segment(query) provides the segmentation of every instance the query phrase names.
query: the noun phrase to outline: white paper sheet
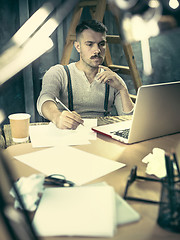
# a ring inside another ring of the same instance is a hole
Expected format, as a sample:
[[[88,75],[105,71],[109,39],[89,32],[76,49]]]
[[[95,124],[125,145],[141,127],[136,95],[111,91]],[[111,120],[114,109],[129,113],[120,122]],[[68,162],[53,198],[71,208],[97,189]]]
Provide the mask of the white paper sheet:
[[[37,231],[38,235],[43,236],[58,236],[62,235],[69,236],[77,236],[112,237],[116,226],[115,201],[115,194],[113,188],[109,186],[99,186],[97,187],[84,187],[62,188],[47,188],[45,191],[41,200],[33,221],[33,224]]]
[[[68,146],[59,146],[57,147],[50,148],[43,150],[34,152],[23,155],[17,156],[15,158],[24,163],[34,168],[43,173],[48,175],[53,174],[60,174],[64,175],[67,179],[72,181],[78,185],[80,185],[88,182],[105,175],[109,173],[125,166],[125,164],[94,155]]]
[[[79,145],[90,144],[89,140],[95,140],[96,138],[96,133],[90,129],[93,128],[91,127],[97,126],[97,119],[84,119],[84,126],[81,125],[80,124],[76,130],[63,130],[59,129],[52,123],[51,123],[47,125],[40,125],[30,126],[29,130],[31,142],[33,147],[48,147],[62,145]]]
[[[119,194],[115,193],[116,205],[116,213],[117,225],[122,225],[131,223],[136,222],[140,220],[140,214],[131,207],[132,206],[128,204]],[[102,182],[98,183],[92,184],[86,185],[90,187],[93,186],[110,186],[105,182]]]

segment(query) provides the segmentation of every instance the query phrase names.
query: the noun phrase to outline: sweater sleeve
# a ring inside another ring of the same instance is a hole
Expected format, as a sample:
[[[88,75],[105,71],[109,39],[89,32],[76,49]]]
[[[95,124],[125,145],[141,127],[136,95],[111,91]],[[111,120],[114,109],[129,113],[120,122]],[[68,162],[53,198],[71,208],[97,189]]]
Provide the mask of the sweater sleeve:
[[[55,98],[58,97],[59,97],[59,92],[61,91],[63,83],[64,74],[64,70],[63,70],[61,65],[56,65],[52,67],[45,73],[45,74],[42,81],[42,88],[39,96],[37,102],[37,110],[41,116],[43,116],[42,111],[42,104],[49,100],[55,102]]]
[[[117,113],[119,116],[124,115],[129,115],[133,114],[134,108],[129,112],[124,112],[123,110],[121,98],[120,92],[118,91],[115,96],[115,102],[114,103]]]
[[[133,114],[133,110],[135,109],[132,109],[132,110],[128,112],[124,112],[123,109],[122,101],[120,91],[117,91],[115,94],[115,99],[114,103],[117,113],[119,116],[122,115],[129,115]],[[123,85],[127,88],[126,84],[122,78],[118,75],[118,76],[120,79]]]

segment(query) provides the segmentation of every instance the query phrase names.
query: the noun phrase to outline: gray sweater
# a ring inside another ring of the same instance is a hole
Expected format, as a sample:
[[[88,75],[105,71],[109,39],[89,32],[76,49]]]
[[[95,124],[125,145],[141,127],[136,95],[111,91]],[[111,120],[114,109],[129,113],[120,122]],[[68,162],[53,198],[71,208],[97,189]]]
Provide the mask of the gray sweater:
[[[97,81],[95,76],[94,81],[90,84],[88,80],[83,71],[79,70],[73,62],[68,65],[70,72],[71,76],[73,96],[74,110],[75,111],[80,114],[82,118],[90,117],[100,117],[104,116],[104,110],[105,88],[105,84]],[[50,100],[55,102],[55,97],[57,97],[68,107],[68,92],[67,88],[68,78],[63,66],[58,64],[49,69],[45,74],[43,78],[42,87],[39,97],[37,101],[37,109],[40,115],[42,116],[41,108],[44,102]],[[120,92],[114,88],[110,87],[109,96],[108,109],[111,113],[114,105],[118,115],[123,115],[125,114],[122,109],[121,99]],[[57,105],[60,111],[64,110],[60,104]],[[103,71],[103,69],[100,70]]]

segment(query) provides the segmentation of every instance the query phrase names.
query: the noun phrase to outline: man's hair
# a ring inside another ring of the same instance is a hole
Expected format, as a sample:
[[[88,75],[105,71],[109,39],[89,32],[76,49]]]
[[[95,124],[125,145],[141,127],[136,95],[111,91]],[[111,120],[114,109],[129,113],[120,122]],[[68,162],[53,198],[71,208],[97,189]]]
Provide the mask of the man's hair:
[[[78,26],[77,24],[76,31],[76,39],[78,39],[78,38],[83,31],[87,29],[90,29],[96,32],[105,33],[107,33],[107,28],[103,23],[96,20],[85,20],[87,21],[82,21],[82,24],[81,22]]]

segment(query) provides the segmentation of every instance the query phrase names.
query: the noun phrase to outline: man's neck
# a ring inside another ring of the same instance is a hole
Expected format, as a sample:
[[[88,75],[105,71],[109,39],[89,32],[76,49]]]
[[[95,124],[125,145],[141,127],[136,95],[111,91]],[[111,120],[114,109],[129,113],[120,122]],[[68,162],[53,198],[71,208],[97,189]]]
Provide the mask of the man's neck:
[[[95,77],[98,72],[99,68],[94,68],[89,66],[85,66],[82,64],[81,63],[79,60],[77,63],[76,61],[76,67],[80,70],[84,72],[89,82],[92,83]]]

